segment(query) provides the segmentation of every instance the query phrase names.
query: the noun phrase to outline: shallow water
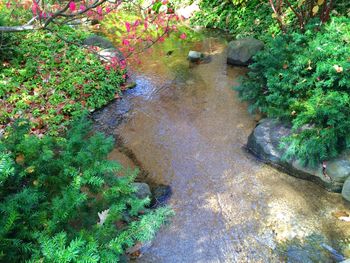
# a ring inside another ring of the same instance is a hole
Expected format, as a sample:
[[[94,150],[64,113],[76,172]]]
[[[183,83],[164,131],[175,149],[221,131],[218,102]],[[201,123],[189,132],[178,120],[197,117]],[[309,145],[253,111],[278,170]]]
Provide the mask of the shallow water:
[[[176,214],[169,226],[163,228],[158,234],[151,248],[137,262],[282,262],[287,260],[291,262],[333,262],[319,245],[324,242],[340,250],[339,243],[350,235],[350,223],[340,221],[331,214],[338,211],[350,211],[350,206],[337,194],[329,193],[312,183],[291,177],[259,162],[242,148],[256,124],[255,118],[247,113],[247,106],[239,101],[236,93],[230,88],[238,83],[238,77],[244,74],[246,69],[226,66],[225,40],[210,35],[203,40],[192,43],[177,43],[171,56],[163,55],[169,50],[158,48],[143,56],[143,63],[133,75],[138,86],[126,95],[132,106],[127,119],[113,131],[122,140],[125,147],[133,154],[135,162],[148,172],[146,180],[171,186],[173,194],[169,202]],[[192,65],[185,59],[190,48],[203,52],[211,57],[211,63]],[[135,164],[117,149],[109,156],[131,166]],[[104,110],[105,115],[114,115],[115,107],[111,105]]]

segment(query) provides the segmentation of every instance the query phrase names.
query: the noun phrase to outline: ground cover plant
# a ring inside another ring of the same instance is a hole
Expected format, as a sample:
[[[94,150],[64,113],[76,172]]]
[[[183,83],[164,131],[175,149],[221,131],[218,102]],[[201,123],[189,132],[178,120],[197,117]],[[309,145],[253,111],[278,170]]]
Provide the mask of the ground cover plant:
[[[26,118],[31,121],[33,130],[36,134],[44,134],[47,130],[51,134],[56,134],[66,126],[72,117],[79,116],[86,110],[92,111],[105,105],[117,96],[120,91],[120,86],[124,81],[126,71],[107,68],[94,53],[77,45],[71,44],[67,42],[81,43],[82,39],[86,37],[85,33],[65,27],[59,29],[59,34],[64,32],[65,42],[56,33],[37,31],[19,35],[22,39],[17,40],[18,45],[13,47],[15,55],[3,62],[3,66],[0,70],[0,102],[2,106],[0,110],[0,124],[4,126],[11,123],[19,117]]]

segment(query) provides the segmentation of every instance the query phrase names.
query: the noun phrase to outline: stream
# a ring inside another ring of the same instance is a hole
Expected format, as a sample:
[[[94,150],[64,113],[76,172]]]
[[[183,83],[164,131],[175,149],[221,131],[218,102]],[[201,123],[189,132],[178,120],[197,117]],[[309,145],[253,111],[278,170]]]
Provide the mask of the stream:
[[[338,262],[320,244],[327,244],[349,257],[350,253],[343,243],[349,243],[350,223],[339,220],[335,214],[350,210],[350,206],[337,194],[328,192],[313,183],[294,178],[260,162],[245,150],[244,145],[257,122],[255,118],[247,112],[247,105],[241,102],[232,87],[238,84],[239,77],[246,73],[248,69],[228,66],[226,62],[226,40],[217,33],[206,33],[204,38],[190,42],[178,42],[171,46],[173,53],[167,56],[168,46],[158,47],[143,55],[142,62],[132,76],[137,84],[136,88],[126,92],[123,99],[114,102],[95,114],[97,128],[117,137],[119,145],[110,155],[110,159],[114,159],[129,167],[141,166],[143,180],[151,184],[171,185],[172,195],[168,202],[176,214],[168,225],[161,229],[152,244],[136,262],[170,263],[175,262]],[[189,49],[200,51],[210,56],[211,62],[199,64],[191,64],[186,60]]]

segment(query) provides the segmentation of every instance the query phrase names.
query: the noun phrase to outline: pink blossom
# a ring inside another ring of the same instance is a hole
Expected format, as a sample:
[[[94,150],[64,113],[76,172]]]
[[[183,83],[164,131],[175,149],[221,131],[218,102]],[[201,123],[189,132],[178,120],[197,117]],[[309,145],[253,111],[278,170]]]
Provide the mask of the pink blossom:
[[[125,25],[127,32],[130,32],[131,27],[130,23],[126,22]]]
[[[69,4],[69,8],[71,12],[74,12],[76,9],[76,5],[74,1],[71,1]]]
[[[130,44],[129,40],[126,39],[125,38],[122,42],[123,45],[128,46]]]
[[[40,9],[37,3],[38,2],[33,1],[32,10],[33,14],[36,15],[40,12]]]
[[[108,7],[106,7],[106,12],[107,14],[111,12],[111,9]]]
[[[140,24],[140,20],[138,18],[134,23],[134,27],[136,27]]]
[[[184,33],[183,32],[180,36],[181,40],[182,38],[183,40],[187,38],[187,35]]]
[[[98,6],[96,10],[99,15],[102,15],[102,7],[100,6]]]
[[[80,5],[79,9],[82,11],[84,11],[86,9],[85,5]]]

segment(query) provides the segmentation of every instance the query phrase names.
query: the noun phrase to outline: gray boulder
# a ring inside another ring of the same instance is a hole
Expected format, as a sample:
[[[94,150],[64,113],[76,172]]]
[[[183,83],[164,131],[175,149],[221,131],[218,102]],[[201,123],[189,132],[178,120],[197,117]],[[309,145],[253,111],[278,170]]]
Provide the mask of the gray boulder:
[[[327,174],[335,181],[343,184],[350,175],[350,152],[347,151],[343,153],[338,157],[332,160],[327,163]]]
[[[283,138],[290,135],[292,131],[290,124],[285,123],[272,119],[267,118],[260,121],[257,126],[248,138],[247,147],[249,151],[250,151],[261,160],[274,166],[293,176],[314,182],[320,185],[329,191],[336,192],[341,192],[344,182],[349,176],[350,154],[343,154],[337,158],[329,161],[327,164],[326,173],[332,179],[330,180],[324,175],[322,169],[322,164],[314,168],[306,167],[302,166],[300,160],[286,160],[282,158],[285,150],[280,148],[280,143]],[[349,182],[349,201],[350,199],[350,180]]]
[[[102,49],[98,51],[98,53],[103,61],[109,61],[113,59],[113,58],[117,58],[119,60],[117,61],[125,60],[125,58],[119,49],[115,48],[112,42],[111,42],[107,39],[97,35],[92,35],[88,37],[83,41],[83,45],[90,46],[96,46],[101,48]]]
[[[118,49],[114,48],[107,48],[109,49],[104,49],[99,51],[98,53],[101,57],[102,60],[109,61],[113,59],[114,58],[116,58],[118,61],[125,60],[125,58],[121,52]]]
[[[343,198],[347,200],[348,201],[350,201],[350,176],[345,182],[343,186],[341,194],[342,194]]]
[[[199,62],[204,56],[201,52],[195,51],[191,51],[193,50],[189,51],[188,58],[189,61],[194,62]]]
[[[240,66],[245,66],[249,65],[252,61],[252,57],[260,50],[264,47],[264,45],[262,41],[252,38],[245,38],[243,39],[235,40],[230,42],[228,45],[228,50],[227,63],[231,65]]]
[[[135,193],[136,197],[138,197],[140,199],[151,198],[151,191],[149,185],[145,183],[140,183],[136,182],[132,185],[137,189]]]
[[[97,35],[92,35],[88,37],[83,41],[83,45],[92,46],[97,46],[104,49],[114,48],[114,45],[107,39]]]

